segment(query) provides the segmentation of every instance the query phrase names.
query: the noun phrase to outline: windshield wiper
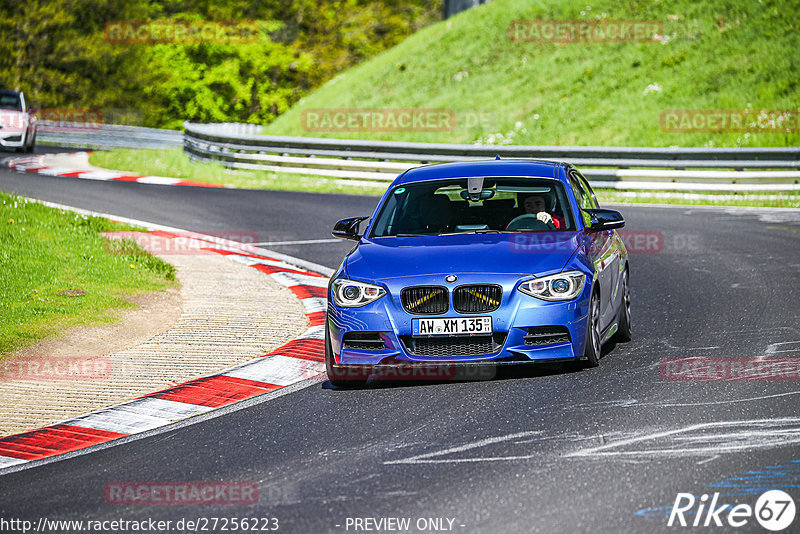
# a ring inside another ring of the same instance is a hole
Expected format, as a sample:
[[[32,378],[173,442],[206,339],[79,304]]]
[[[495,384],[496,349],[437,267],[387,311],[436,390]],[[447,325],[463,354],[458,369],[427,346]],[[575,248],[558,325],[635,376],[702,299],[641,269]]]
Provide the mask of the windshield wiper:
[[[402,233],[394,234],[393,237],[409,237],[432,236],[454,235],[473,234],[490,234],[505,233],[505,231],[489,229],[479,229],[477,230],[469,230],[457,232],[431,233]]]
[[[492,234],[501,233],[504,231],[489,229],[479,229],[475,230],[468,230],[456,232],[450,232],[439,234],[440,235],[452,235],[475,234]]]

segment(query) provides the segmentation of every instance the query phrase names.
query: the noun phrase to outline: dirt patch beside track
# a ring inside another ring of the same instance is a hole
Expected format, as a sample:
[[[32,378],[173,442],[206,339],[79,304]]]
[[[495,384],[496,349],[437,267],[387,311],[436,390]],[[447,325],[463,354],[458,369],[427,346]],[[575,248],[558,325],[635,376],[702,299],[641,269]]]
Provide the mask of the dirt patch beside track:
[[[135,298],[138,309],[121,313],[121,322],[111,325],[72,328],[60,337],[43,341],[25,349],[4,361],[5,368],[0,379],[0,436],[34,429],[127,400],[238,364],[270,351],[304,332],[308,324],[302,305],[291,291],[256,270],[222,256],[212,255],[163,255],[163,259],[176,266],[181,288]]]

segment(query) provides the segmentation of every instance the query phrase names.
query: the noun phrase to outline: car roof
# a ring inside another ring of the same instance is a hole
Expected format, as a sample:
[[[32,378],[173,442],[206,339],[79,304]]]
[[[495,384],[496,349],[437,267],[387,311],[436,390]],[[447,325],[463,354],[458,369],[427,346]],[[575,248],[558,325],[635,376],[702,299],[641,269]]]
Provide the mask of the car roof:
[[[460,178],[481,176],[514,177],[540,177],[551,178],[563,181],[565,177],[564,169],[569,165],[561,162],[529,160],[481,160],[474,161],[434,164],[410,169],[397,178],[395,185],[450,178]]]
[[[18,96],[22,93],[21,92],[4,89],[0,89],[0,94],[9,95]]]

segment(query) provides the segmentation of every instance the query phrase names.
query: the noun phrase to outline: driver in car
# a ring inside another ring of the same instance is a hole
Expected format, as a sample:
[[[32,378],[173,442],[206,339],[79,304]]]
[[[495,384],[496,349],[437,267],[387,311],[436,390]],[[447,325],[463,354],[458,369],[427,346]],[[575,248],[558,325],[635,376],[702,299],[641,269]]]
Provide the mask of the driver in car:
[[[534,214],[538,220],[546,224],[551,225],[557,230],[564,228],[565,222],[563,218],[557,215],[552,215],[546,211],[547,206],[545,196],[534,194],[523,197],[521,204],[526,214]]]

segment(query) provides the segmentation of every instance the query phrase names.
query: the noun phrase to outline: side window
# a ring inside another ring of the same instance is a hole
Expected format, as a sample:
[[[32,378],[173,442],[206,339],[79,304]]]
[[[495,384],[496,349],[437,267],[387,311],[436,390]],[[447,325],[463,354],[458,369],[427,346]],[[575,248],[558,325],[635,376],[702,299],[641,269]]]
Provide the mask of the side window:
[[[589,192],[584,188],[577,173],[570,171],[569,174],[569,180],[579,206],[581,210],[585,209],[591,209],[596,207],[593,203],[593,198]],[[584,225],[588,227],[591,223],[591,218],[586,212],[581,211],[581,215]]]
[[[599,204],[597,200],[594,192],[590,185],[583,175],[578,172],[576,172],[580,182],[584,189],[588,194],[588,198],[592,204],[592,208],[599,208]]]
[[[584,199],[585,193],[579,182],[574,174],[570,173],[569,176],[569,180],[574,194],[579,206],[584,208]]]

